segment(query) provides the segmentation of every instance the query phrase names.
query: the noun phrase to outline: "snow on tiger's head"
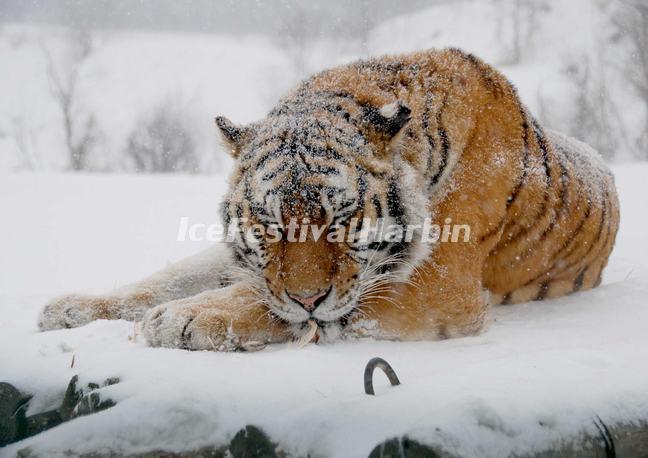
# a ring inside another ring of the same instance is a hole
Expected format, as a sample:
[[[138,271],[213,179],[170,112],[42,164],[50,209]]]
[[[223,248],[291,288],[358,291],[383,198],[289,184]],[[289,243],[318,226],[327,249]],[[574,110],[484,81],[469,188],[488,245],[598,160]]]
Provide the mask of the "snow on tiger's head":
[[[406,188],[408,170],[387,150],[409,119],[409,109],[397,101],[380,107],[361,105],[342,94],[297,93],[281,102],[263,121],[244,127],[236,126],[224,117],[215,118],[226,146],[237,161],[223,209],[225,223],[239,226],[236,242],[231,245],[239,264],[249,278],[254,278],[261,296],[275,315],[301,328],[314,318],[322,327],[337,327],[357,306],[363,295],[370,295],[382,279],[407,277],[417,247],[407,242],[378,240],[361,232],[362,226],[378,222],[405,226],[412,218],[416,190]]]

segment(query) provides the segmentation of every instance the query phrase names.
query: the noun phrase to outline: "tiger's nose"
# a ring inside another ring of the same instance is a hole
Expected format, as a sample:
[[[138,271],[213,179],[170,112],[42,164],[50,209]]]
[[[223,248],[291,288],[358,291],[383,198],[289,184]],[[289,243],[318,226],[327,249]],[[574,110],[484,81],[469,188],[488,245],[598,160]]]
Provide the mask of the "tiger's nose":
[[[319,290],[312,294],[306,293],[293,293],[286,290],[286,294],[294,301],[304,308],[306,311],[311,312],[317,308],[326,298],[331,291],[332,287],[331,286],[328,288]]]

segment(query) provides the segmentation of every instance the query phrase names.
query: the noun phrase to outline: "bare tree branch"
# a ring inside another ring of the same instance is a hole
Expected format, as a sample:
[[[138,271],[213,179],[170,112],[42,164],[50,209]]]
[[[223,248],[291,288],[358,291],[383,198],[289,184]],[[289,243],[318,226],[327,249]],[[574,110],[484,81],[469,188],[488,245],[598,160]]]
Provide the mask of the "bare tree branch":
[[[616,14],[613,18],[613,22],[620,37],[628,42],[631,47],[631,51],[625,60],[622,74],[634,89],[644,105],[644,128],[637,142],[640,157],[648,160],[648,4],[643,0],[621,0]]]
[[[88,166],[88,158],[90,151],[98,139],[98,130],[93,114],[83,115],[74,110],[78,96],[78,87],[80,71],[84,63],[93,51],[93,38],[91,33],[84,29],[73,29],[68,37],[69,57],[69,62],[57,61],[51,51],[44,42],[39,43],[46,62],[47,74],[51,93],[61,113],[66,147],[69,159],[69,169],[76,171],[86,170]]]
[[[155,108],[151,113],[140,120],[129,136],[127,145],[126,154],[133,162],[136,172],[159,173],[185,172],[196,173],[199,168],[199,162],[192,134],[179,102],[168,99]]]

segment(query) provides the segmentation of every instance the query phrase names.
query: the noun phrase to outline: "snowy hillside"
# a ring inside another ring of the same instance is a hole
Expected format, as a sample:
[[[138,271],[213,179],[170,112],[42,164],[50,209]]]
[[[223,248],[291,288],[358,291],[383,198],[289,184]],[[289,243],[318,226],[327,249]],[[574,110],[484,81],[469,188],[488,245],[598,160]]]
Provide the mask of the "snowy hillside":
[[[154,112],[165,100],[177,105],[197,146],[201,171],[212,172],[227,162],[218,156],[212,117],[223,114],[238,122],[249,122],[262,116],[288,89],[310,73],[360,57],[448,46],[464,47],[502,70],[517,85],[523,100],[547,126],[574,135],[621,161],[645,156],[646,101],[642,101],[627,78],[630,64],[638,61],[614,23],[620,2],[593,2],[589,0],[520,2],[503,0],[441,2],[426,9],[383,21],[368,33],[364,47],[324,33],[321,39],[290,37],[294,45],[285,45],[282,36],[242,36],[114,30],[93,30],[86,37],[86,54],[78,66],[78,86],[73,110],[82,131],[85,118],[95,118],[96,139],[87,169],[95,171],[133,171],[125,154],[128,137],[139,119]],[[65,170],[67,161],[61,112],[54,99],[47,54],[61,76],[72,73],[80,38],[62,28],[6,23],[0,30],[0,169]],[[514,9],[524,3],[525,9]]]
[[[73,291],[99,292],[138,278],[202,247],[198,244],[175,242],[180,216],[189,216],[192,221],[212,222],[223,186],[220,177],[152,177],[37,174],[0,174],[0,207],[4,216],[0,231],[0,378],[36,395],[30,414],[58,405],[69,378],[78,373],[84,383],[118,376],[122,382],[100,390],[118,405],[101,413],[79,418],[0,451],[0,456],[9,456],[26,447],[42,454],[97,451],[136,452],[158,449],[177,451],[222,444],[247,423],[261,427],[286,450],[297,455],[362,457],[381,441],[405,433],[425,443],[436,443],[461,456],[502,456],[540,451],[582,430],[597,434],[592,419],[597,414],[608,424],[648,417],[648,334],[644,331],[648,322],[648,244],[645,237],[645,210],[648,206],[647,164],[615,167],[622,205],[622,223],[616,248],[600,288],[558,300],[497,308],[488,331],[477,337],[422,343],[357,342],[296,348],[290,345],[275,345],[257,353],[220,354],[146,347],[141,337],[132,341],[133,325],[124,321],[92,323],[82,328],[41,333],[36,332],[36,312],[52,295]],[[391,389],[381,375],[376,374],[376,398],[363,394],[362,371],[372,356],[382,356],[394,366],[403,385]]]
[[[286,76],[286,68],[291,67],[283,54],[261,37],[237,38],[233,37],[192,34],[180,35],[123,31],[97,33],[94,38],[94,50],[81,66],[76,110],[80,113],[94,115],[101,130],[100,146],[93,156],[94,169],[120,169],[127,136],[138,120],[169,98],[178,105],[190,122],[207,170],[214,170],[217,143],[213,119],[216,114],[225,114],[238,122],[248,122],[263,116],[275,101],[277,95],[288,90],[295,80],[292,75]],[[0,167],[25,167],[25,159],[37,170],[61,169],[65,166],[64,141],[59,110],[50,92],[50,86],[43,46],[62,62],[60,72],[65,73],[71,38],[65,30],[52,28],[17,25],[5,27],[0,34],[0,74],[4,76],[0,89],[0,132]],[[17,160],[18,140],[26,143],[22,164]]]

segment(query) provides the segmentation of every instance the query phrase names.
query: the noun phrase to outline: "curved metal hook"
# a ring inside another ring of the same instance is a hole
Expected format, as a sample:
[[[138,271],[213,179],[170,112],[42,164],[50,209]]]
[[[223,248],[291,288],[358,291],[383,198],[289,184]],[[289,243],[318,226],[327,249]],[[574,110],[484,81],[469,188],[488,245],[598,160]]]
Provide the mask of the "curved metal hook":
[[[367,363],[364,374],[364,383],[365,393],[369,395],[375,395],[373,384],[373,373],[376,367],[380,368],[386,375],[392,386],[400,385],[400,382],[393,368],[383,359],[379,357],[374,357]]]

